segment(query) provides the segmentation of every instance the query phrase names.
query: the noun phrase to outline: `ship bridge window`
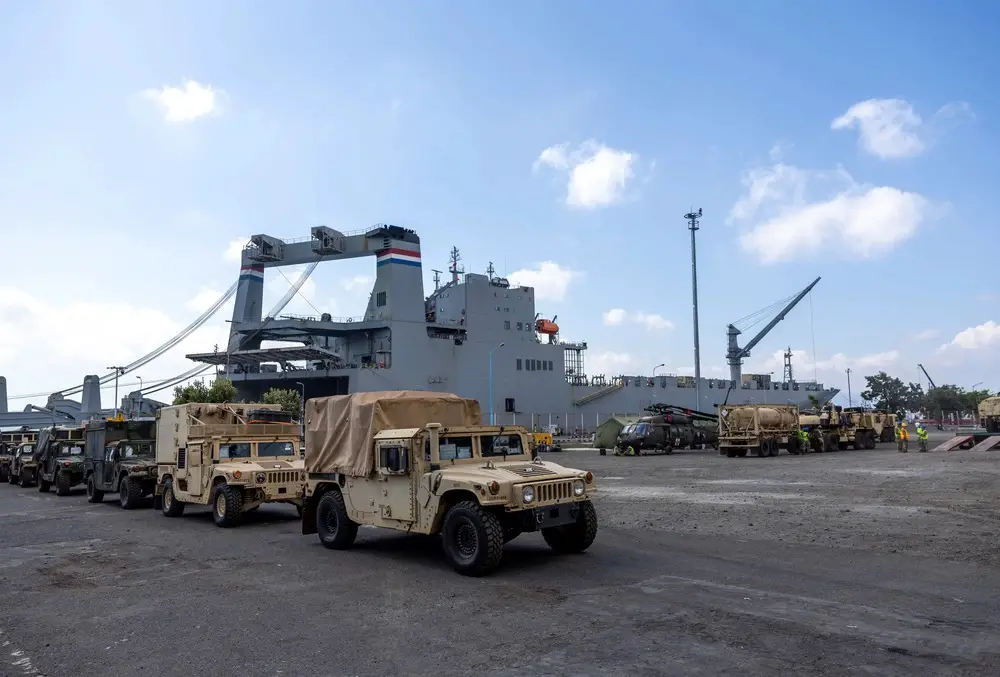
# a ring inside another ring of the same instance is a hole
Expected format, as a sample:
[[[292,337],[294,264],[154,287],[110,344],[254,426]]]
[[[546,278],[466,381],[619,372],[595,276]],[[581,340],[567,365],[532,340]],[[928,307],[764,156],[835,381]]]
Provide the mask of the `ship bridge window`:
[[[520,371],[521,369],[522,371],[522,359],[517,357],[516,362],[516,370]]]
[[[518,322],[517,321],[516,326],[517,331],[522,331],[523,329],[523,324],[522,322]]]
[[[494,436],[484,436],[480,438],[483,457],[510,455],[519,455],[524,453],[521,444],[521,439],[519,435],[500,435]]]
[[[511,328],[511,323],[509,320],[505,320],[504,323],[504,329],[509,331]]]
[[[244,458],[251,458],[250,443],[239,443],[237,444],[224,444],[219,446],[219,455],[221,459]]]
[[[383,307],[387,305],[387,292],[383,291],[376,293],[376,307]]]

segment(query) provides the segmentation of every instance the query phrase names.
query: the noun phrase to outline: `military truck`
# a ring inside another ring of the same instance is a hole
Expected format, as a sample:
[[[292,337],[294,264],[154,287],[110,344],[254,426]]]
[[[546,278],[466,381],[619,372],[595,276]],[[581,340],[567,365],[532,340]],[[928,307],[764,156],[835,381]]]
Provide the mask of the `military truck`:
[[[10,484],[17,484],[24,488],[29,487],[37,481],[37,463],[34,458],[34,442],[24,442],[18,446],[14,453],[8,480]]]
[[[72,488],[83,483],[83,464],[85,439],[83,427],[54,426],[40,431],[34,450],[34,459],[37,464],[37,485],[40,492],[48,492],[52,485],[56,485],[56,493],[60,496],[70,495]]]
[[[84,477],[88,502],[97,503],[102,502],[106,493],[117,492],[120,506],[124,509],[133,509],[139,506],[144,499],[154,494],[157,480],[157,467],[155,453],[156,418],[142,418],[130,420],[111,419],[89,422],[86,426],[86,440],[84,464]]]
[[[643,451],[670,454],[676,449],[703,447],[718,444],[718,421],[717,416],[656,403],[644,409],[652,415],[643,417],[622,429],[615,442],[614,455],[634,456],[642,455]]]
[[[1000,396],[987,397],[978,404],[978,412],[981,425],[990,433],[1000,433]]]
[[[816,453],[826,451],[819,414],[814,413],[799,413],[799,427],[800,431],[804,431],[807,435],[808,443],[805,449],[802,449],[801,441],[799,454],[812,452]]]
[[[826,451],[843,450],[851,446],[855,449],[874,449],[876,442],[876,434],[874,428],[874,421],[871,412],[859,410],[845,410],[842,406],[829,404],[823,407],[819,415],[821,429],[823,433]]]
[[[17,484],[17,476],[11,474],[11,467],[15,453],[21,444],[34,442],[37,437],[37,432],[26,427],[20,430],[4,432],[0,433],[0,482],[6,481],[12,484]]]
[[[764,404],[739,404],[720,407],[719,424],[719,450],[721,455],[725,455],[729,458],[744,457],[752,452],[759,457],[771,457],[778,456],[781,448],[789,449],[801,447],[798,440],[799,424],[799,410],[796,405]]]
[[[186,504],[212,505],[214,522],[221,527],[232,527],[241,523],[243,515],[266,503],[286,503],[295,505],[301,515],[304,474],[304,463],[299,454],[299,428],[289,415],[279,416],[280,405],[189,403],[164,407],[157,411],[155,449],[158,473],[153,504],[168,517],[182,516]]]
[[[310,399],[306,404],[306,487],[301,533],[317,535],[324,547],[341,550],[352,545],[361,524],[411,533],[440,535],[445,556],[459,574],[474,576],[487,574],[500,564],[504,544],[522,533],[540,531],[547,545],[558,553],[578,553],[587,549],[597,537],[597,515],[591,500],[596,487],[592,473],[547,462],[529,453],[529,433],[524,427],[481,426],[482,416],[478,402],[451,394],[420,391],[386,391]]]

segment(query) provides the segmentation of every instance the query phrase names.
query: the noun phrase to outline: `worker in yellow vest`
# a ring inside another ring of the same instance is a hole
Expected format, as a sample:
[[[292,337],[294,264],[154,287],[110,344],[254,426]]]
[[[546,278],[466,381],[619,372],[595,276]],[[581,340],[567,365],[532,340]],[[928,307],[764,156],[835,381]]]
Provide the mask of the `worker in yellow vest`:
[[[805,454],[809,452],[809,434],[808,429],[800,429],[798,436],[799,437],[800,453]]]
[[[917,424],[917,434],[918,440],[919,452],[928,452],[928,433],[926,429],[922,424]]]
[[[907,423],[904,421],[899,424],[896,430],[897,446],[897,450],[902,453],[908,453],[908,444],[909,434],[907,428]]]

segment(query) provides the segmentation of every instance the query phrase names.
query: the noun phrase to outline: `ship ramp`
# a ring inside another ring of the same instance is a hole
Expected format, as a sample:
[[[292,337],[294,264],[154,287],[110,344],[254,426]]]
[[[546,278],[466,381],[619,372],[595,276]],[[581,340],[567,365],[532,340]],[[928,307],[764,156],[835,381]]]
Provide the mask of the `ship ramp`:
[[[987,451],[992,450],[1000,446],[1000,434],[996,435],[992,435],[977,443],[972,449],[974,451]]]
[[[624,385],[622,382],[612,384],[579,398],[574,401],[574,406],[580,406],[622,389]]]
[[[960,434],[944,442],[930,451],[936,452],[941,451],[949,451],[960,447],[965,444],[970,443],[975,439],[972,434]]]

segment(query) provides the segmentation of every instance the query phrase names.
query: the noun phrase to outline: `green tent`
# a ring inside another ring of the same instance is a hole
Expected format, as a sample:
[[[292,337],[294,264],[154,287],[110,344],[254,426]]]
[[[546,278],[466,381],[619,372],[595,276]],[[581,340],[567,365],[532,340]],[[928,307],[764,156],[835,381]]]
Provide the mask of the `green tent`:
[[[642,417],[636,416],[614,415],[597,426],[593,444],[594,447],[600,449],[613,449],[618,435],[626,426],[636,422]]]

